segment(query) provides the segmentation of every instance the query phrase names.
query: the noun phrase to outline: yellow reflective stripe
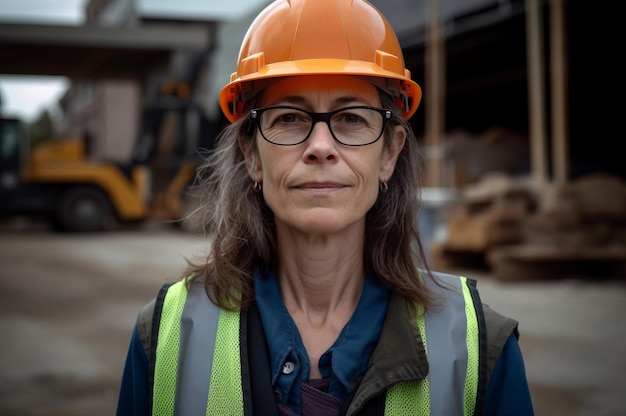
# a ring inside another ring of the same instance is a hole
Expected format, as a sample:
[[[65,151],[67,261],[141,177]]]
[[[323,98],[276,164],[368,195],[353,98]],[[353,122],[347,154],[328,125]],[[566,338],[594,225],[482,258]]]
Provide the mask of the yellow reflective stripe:
[[[430,416],[430,409],[429,400],[423,398],[428,396],[428,384],[426,380],[416,380],[397,383],[387,391],[384,414],[389,416],[394,415],[403,415]]]
[[[403,415],[430,416],[431,412],[430,403],[430,391],[429,376],[427,379],[401,382],[394,385],[387,391],[385,405],[384,415]],[[426,325],[421,306],[418,311],[419,317],[416,322],[423,340],[425,352],[427,353],[426,330]]]
[[[429,375],[426,378],[418,382],[416,388],[415,395],[420,403],[412,409],[420,409],[420,415],[431,415],[430,398],[430,390]],[[426,336],[426,325],[421,305],[418,311],[420,317],[417,321],[418,328],[422,337],[426,355],[428,355],[428,346]]]
[[[467,319],[467,333],[466,338],[468,358],[467,359],[467,376],[465,380],[464,393],[465,415],[472,415],[474,411],[475,405],[477,398],[479,371],[479,332],[478,321],[472,297],[468,286],[466,277],[461,276],[462,284],[462,289],[465,302],[465,311]]]
[[[178,354],[180,342],[180,322],[186,299],[187,291],[184,285],[184,281],[179,281],[168,288],[164,301],[159,328],[159,341],[156,348],[156,355],[153,392],[153,415],[170,415],[174,414],[175,395],[178,369]]]
[[[240,313],[221,310],[218,323],[209,392],[209,398],[206,411],[206,416],[240,416],[244,414],[239,333],[240,333]]]

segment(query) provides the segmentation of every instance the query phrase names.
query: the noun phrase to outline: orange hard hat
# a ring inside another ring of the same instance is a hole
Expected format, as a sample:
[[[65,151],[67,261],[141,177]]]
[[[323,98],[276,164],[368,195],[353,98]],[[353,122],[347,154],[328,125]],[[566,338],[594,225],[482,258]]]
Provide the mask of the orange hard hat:
[[[386,18],[368,2],[363,0],[276,0],[271,3],[255,18],[244,37],[238,57],[237,70],[230,76],[230,81],[220,92],[220,107],[229,121],[233,122],[241,117],[245,102],[264,87],[271,78],[289,76],[331,74],[342,74],[363,76],[393,96],[401,110],[404,118],[408,119],[415,113],[421,98],[421,90],[418,84],[411,79],[410,71],[406,69],[401,47],[395,34]]]

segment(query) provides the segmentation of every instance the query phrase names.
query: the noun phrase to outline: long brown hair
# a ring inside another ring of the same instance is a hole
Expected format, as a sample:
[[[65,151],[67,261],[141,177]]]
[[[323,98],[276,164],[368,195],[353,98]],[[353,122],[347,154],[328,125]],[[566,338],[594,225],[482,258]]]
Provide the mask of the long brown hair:
[[[213,302],[228,310],[246,310],[254,300],[253,277],[255,270],[266,271],[276,266],[276,234],[273,214],[265,203],[261,192],[256,192],[246,169],[244,157],[239,145],[251,146],[252,152],[256,152],[255,132],[246,116],[223,129],[216,141],[216,145],[199,170],[197,184],[203,191],[204,201],[201,208],[204,218],[203,223],[211,244],[210,251],[205,259],[190,262],[184,276],[191,276],[188,281],[203,280],[207,294]],[[394,172],[388,183],[388,191],[379,193],[375,203],[366,216],[364,268],[376,276],[393,291],[404,297],[413,305],[421,305],[423,311],[433,301],[420,280],[430,273],[418,231],[418,214],[420,205],[421,159],[416,138],[408,122],[404,119],[390,96],[379,90],[382,107],[393,109],[392,119],[388,122],[384,136],[387,146],[395,126],[402,125],[407,133],[405,144],[398,158]],[[260,102],[260,95],[247,102],[247,112]]]

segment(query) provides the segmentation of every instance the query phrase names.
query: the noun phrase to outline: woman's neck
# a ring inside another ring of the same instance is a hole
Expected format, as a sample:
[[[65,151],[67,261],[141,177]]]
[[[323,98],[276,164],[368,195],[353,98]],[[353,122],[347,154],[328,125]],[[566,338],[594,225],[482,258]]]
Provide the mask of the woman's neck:
[[[363,288],[364,276],[363,256],[364,232],[357,226],[338,235],[304,235],[288,230],[282,230],[279,226],[278,235],[279,268],[277,272],[285,302],[289,309],[314,312],[323,314],[347,307],[355,308]]]
[[[286,236],[279,233],[279,268],[277,272],[284,302],[299,331],[311,364],[311,378],[321,378],[318,367],[319,358],[335,341],[357,307],[364,285],[363,248],[363,236],[353,235],[349,238],[333,236],[292,238],[292,233]]]

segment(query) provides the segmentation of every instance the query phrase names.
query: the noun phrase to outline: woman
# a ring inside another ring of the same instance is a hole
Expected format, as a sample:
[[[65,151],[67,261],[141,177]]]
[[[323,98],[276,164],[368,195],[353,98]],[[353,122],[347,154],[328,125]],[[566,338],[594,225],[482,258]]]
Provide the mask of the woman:
[[[200,176],[207,195],[205,209],[213,246],[207,258],[192,264],[179,282],[164,286],[158,296],[140,312],[130,345],[118,406],[118,414],[309,415],[427,415],[485,414],[532,415],[533,411],[517,336],[517,322],[482,306],[473,280],[428,271],[416,226],[420,165],[416,139],[407,122],[418,106],[422,93],[406,69],[398,41],[385,18],[365,0],[278,0],[269,5],[252,24],[242,44],[237,70],[220,94],[221,109],[232,124],[223,131]]]

